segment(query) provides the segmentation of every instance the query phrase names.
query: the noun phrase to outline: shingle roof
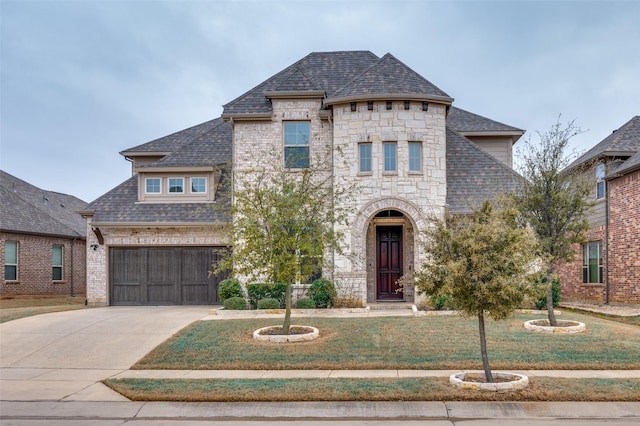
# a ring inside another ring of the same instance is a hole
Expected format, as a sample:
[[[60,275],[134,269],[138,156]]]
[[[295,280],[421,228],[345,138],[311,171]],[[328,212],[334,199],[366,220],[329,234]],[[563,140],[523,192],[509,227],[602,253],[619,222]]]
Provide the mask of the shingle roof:
[[[609,173],[606,177],[608,179],[612,179],[626,174],[636,170],[640,168],[640,151],[631,157],[626,160],[616,168]]]
[[[379,95],[398,95],[402,94],[418,96],[428,98],[442,98],[451,103],[452,99],[447,94],[393,56],[388,53],[356,77],[345,86],[328,97],[327,103],[332,103],[331,99],[344,99],[369,97]]]
[[[158,152],[160,153],[173,152],[185,144],[189,143],[199,136],[210,131],[214,128],[218,126],[223,122],[221,118],[218,118],[205,122],[146,143],[125,150],[120,153],[123,155],[127,155],[127,153],[142,152]]]
[[[3,171],[0,171],[0,230],[21,233],[30,233],[42,235],[50,235],[70,237],[86,237],[86,221],[76,212],[85,208],[88,204],[74,196],[51,191],[43,190]]]
[[[370,51],[341,51],[339,52],[315,52],[310,54],[228,103],[224,106],[223,117],[241,114],[271,113],[271,104],[264,93],[271,91],[306,90],[310,91],[323,90],[330,96],[380,59]]]
[[[524,130],[501,123],[456,107],[452,106],[447,117],[447,126],[459,132],[519,132],[524,133]]]
[[[106,194],[89,204],[85,210],[94,212],[92,223],[98,224],[131,223],[148,223],[152,224],[175,223],[187,224],[192,223],[225,223],[229,222],[229,216],[220,209],[214,209],[203,203],[137,203],[138,197],[138,176],[133,176]]]
[[[485,199],[493,199],[496,195],[513,191],[523,180],[520,175],[481,149],[471,141],[447,126],[446,166],[447,188],[447,207],[451,213],[469,213],[479,206]]]
[[[635,116],[625,124],[604,139],[573,162],[567,168],[571,168],[578,165],[595,159],[601,156],[614,156],[623,153],[635,153],[640,151],[640,116]]]
[[[193,133],[191,141],[185,136],[181,138],[182,142],[179,147],[174,148],[175,152],[153,163],[140,167],[141,171],[146,167],[181,167],[208,166],[224,164],[231,161],[233,140],[231,124],[230,124],[219,119],[213,120],[218,124],[206,132],[199,134]]]

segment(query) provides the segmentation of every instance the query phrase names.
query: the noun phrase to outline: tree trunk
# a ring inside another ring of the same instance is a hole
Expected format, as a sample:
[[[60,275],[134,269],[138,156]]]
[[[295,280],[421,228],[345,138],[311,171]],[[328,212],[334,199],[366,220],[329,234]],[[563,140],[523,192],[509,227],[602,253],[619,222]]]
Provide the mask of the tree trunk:
[[[557,323],[554,311],[553,300],[553,269],[549,268],[546,275],[547,292],[546,294],[547,306],[549,325],[553,327],[557,327]]]
[[[490,367],[489,362],[487,351],[486,340],[485,326],[484,319],[484,312],[480,312],[478,315],[479,325],[479,330],[481,351],[483,366],[487,382],[493,383],[494,381]]]
[[[288,335],[290,330],[291,322],[291,302],[292,284],[287,282],[286,290],[285,311],[285,315],[284,322],[282,328],[282,334]]]

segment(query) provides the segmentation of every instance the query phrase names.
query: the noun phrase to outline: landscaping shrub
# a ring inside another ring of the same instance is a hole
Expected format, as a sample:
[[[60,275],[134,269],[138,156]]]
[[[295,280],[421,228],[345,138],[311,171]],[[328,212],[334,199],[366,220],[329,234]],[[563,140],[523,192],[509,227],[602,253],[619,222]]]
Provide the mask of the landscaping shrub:
[[[280,304],[278,300],[273,298],[265,298],[260,300],[259,300],[257,304],[257,309],[278,309],[280,308]]]
[[[430,304],[433,309],[437,310],[441,310],[450,308],[450,299],[448,296],[442,295],[435,295],[430,297]]]
[[[232,297],[225,300],[224,300],[223,304],[225,309],[228,310],[246,310],[247,308],[247,304],[245,299],[241,297]]]
[[[337,308],[363,308],[364,305],[361,299],[355,296],[337,296],[334,300],[332,307]]]
[[[259,301],[262,299],[270,298],[278,300],[279,304],[279,308],[283,308],[285,306],[286,290],[286,285],[282,283],[252,283],[247,285],[247,291],[249,302],[252,309],[256,309]]]
[[[314,281],[309,288],[309,296],[315,303],[316,307],[321,308],[327,308],[333,306],[335,301],[336,295],[336,290],[333,282],[323,278],[321,278]]]
[[[541,310],[546,310],[547,308],[546,294],[547,282],[546,277],[541,277],[543,278],[536,279],[534,284],[539,290],[541,294],[535,302],[536,309]],[[552,281],[552,294],[553,306],[556,307],[559,305],[560,299],[561,287],[559,279],[555,276]]]
[[[234,297],[239,297],[244,298],[244,294],[242,286],[238,280],[234,278],[228,278],[219,283],[218,292],[219,300],[223,302],[228,299]]]
[[[315,303],[312,299],[308,298],[301,298],[296,301],[296,306],[295,304],[296,309],[313,309],[317,308]]]

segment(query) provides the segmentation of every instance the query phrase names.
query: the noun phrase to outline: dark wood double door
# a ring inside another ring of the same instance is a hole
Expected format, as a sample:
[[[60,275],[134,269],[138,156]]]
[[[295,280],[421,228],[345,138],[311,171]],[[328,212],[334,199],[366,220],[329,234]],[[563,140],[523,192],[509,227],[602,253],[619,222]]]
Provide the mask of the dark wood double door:
[[[212,275],[209,272],[220,258],[220,250],[213,247],[119,247],[110,249],[110,305],[199,305],[212,304],[218,301],[217,292],[218,284],[224,277]]]
[[[400,291],[401,287],[398,282],[403,273],[403,230],[402,226],[378,226],[376,229],[376,276],[377,300],[388,300],[392,301],[403,300],[403,293]]]

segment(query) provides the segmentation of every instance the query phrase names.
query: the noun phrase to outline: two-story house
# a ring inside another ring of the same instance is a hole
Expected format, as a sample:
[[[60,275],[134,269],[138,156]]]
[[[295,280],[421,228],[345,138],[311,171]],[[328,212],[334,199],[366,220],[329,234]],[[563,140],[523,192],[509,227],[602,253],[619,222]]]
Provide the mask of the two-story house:
[[[132,162],[133,177],[95,201],[83,213],[87,220],[89,240],[87,256],[89,303],[99,305],[216,303],[218,277],[207,274],[219,251],[234,242],[225,240],[219,229],[232,220],[221,210],[206,207],[219,202],[220,176],[229,164],[238,171],[256,169],[276,152],[283,166],[293,170],[305,168],[321,157],[333,179],[357,181],[359,189],[345,232],[346,255],[334,254],[331,270],[323,272],[336,283],[338,291],[367,303],[379,301],[415,301],[415,293],[410,287],[399,291],[398,278],[412,272],[423,260],[419,238],[430,216],[444,217],[445,212],[464,215],[483,200],[514,188],[521,178],[511,168],[512,146],[524,131],[451,106],[454,99],[390,54],[380,58],[368,51],[312,53],[225,105],[221,117],[120,153]]]
[[[593,176],[594,186],[591,197],[595,204],[589,212],[588,217],[590,228],[587,235],[588,241],[581,245],[576,245],[577,261],[563,265],[558,270],[564,299],[588,301],[599,303],[623,303],[640,304],[640,116],[635,116],[573,162],[568,168],[579,170]]]

